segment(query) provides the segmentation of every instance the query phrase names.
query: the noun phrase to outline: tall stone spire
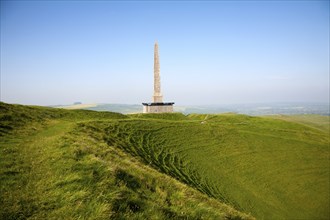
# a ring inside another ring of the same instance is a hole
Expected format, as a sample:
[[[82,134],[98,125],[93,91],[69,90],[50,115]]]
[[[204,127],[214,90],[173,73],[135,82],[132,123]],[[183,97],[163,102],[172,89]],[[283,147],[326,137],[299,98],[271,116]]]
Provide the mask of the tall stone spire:
[[[160,76],[160,65],[159,60],[158,47],[158,43],[156,42],[154,46],[154,89],[153,102],[158,103],[163,102],[162,97],[161,91]]]
[[[158,49],[158,44],[159,43],[155,42],[154,49],[154,87],[153,102],[149,103],[142,103],[143,107],[143,113],[168,113],[173,112],[173,108],[174,102],[163,102],[163,98],[161,93],[160,74],[160,67]]]

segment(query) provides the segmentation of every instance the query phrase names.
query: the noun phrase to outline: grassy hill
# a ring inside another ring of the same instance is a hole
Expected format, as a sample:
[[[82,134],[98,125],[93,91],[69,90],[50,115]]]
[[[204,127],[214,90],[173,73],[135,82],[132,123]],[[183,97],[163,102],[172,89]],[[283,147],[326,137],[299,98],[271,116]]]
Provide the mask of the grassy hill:
[[[90,123],[97,123],[112,124],[129,118],[125,115],[108,112],[97,112],[81,110],[68,110],[39,107],[33,107],[0,103],[0,219],[165,219],[253,219],[253,217],[240,212],[231,207],[196,190],[152,168],[118,148],[105,142],[105,135],[100,128],[93,128],[86,125]]]
[[[107,112],[97,112],[78,110],[68,110],[8,105],[1,102],[0,110],[1,132],[1,184],[1,198],[2,216],[40,218],[92,218],[179,219],[247,219],[252,217],[242,213],[249,213],[256,218],[265,219],[329,219],[329,193],[330,184],[329,149],[328,116],[289,116],[273,118],[231,114],[213,115],[192,114],[188,116],[180,114],[138,114],[129,116]]]

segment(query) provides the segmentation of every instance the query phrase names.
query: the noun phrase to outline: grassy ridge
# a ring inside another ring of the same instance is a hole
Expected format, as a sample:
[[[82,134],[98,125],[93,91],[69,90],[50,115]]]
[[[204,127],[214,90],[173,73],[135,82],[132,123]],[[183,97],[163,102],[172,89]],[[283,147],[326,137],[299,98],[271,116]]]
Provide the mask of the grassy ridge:
[[[62,109],[51,108],[38,106],[33,106],[13,105],[0,102],[0,137],[11,132],[27,125],[35,124],[35,126],[46,123],[53,120],[59,120],[73,121],[73,122],[82,120],[109,119],[115,119],[126,118],[128,117],[119,113],[107,112],[97,112],[89,110],[80,110],[70,111]]]
[[[181,121],[140,119],[122,120],[112,123],[87,123],[90,128],[103,128],[106,134],[105,138],[109,144],[119,147],[132,154],[141,158],[145,163],[149,163],[163,172],[169,174],[211,196],[219,199],[245,212],[250,212],[256,217],[266,219],[329,219],[329,135],[319,130],[305,125],[278,120],[240,115],[226,114],[228,115],[190,115],[189,120]]]
[[[1,129],[0,146],[0,219],[136,219],[252,219],[252,217],[242,213],[185,185],[174,179],[159,172],[140,162],[117,147],[117,142],[113,144],[104,142],[108,139],[104,128],[92,126],[98,124],[108,125],[117,124],[130,119],[123,115],[112,113],[100,113],[89,111],[70,111],[38,107],[30,107],[0,103],[0,125]]]

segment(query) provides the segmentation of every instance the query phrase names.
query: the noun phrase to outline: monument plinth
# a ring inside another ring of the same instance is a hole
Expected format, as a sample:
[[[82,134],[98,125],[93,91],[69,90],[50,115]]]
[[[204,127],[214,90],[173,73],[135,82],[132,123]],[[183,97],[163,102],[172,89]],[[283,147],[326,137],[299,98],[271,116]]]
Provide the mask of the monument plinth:
[[[142,103],[144,107],[143,109],[143,113],[158,113],[173,112],[173,108],[174,102],[163,102],[163,97],[161,93],[160,74],[160,67],[158,49],[158,44],[156,41],[154,48],[154,89],[153,102],[151,103]]]

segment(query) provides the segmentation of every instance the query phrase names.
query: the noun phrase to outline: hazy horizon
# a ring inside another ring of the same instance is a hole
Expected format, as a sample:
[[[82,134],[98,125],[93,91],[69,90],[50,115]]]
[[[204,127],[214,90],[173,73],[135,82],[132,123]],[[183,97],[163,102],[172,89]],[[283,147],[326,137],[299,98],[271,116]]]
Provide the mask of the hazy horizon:
[[[138,104],[151,101],[153,89],[153,47],[156,40],[159,44],[161,80],[164,101],[172,101],[179,105],[211,105],[257,103],[329,103],[329,1],[279,1],[263,2],[221,1],[193,2],[111,1],[1,1],[1,90],[0,100],[4,102],[34,105],[48,105],[71,104],[75,102],[90,103],[105,103]]]
[[[298,101],[293,101],[291,102],[244,102],[212,103],[195,104],[187,103],[179,103],[175,102],[174,106],[181,107],[199,107],[197,106],[206,107],[213,107],[238,106],[245,106],[243,105],[250,106],[263,106],[267,105],[271,106],[282,105],[290,105],[294,106],[303,105],[326,105],[330,107],[330,102],[328,101],[304,101],[306,102]],[[6,102],[2,100],[0,101],[9,104],[19,104],[24,105],[52,107],[61,106],[71,106],[75,105],[79,102],[83,105],[125,105],[130,106],[137,105],[141,106],[141,110],[143,108],[142,103],[123,103],[115,102],[111,103],[107,102],[87,102],[76,101],[69,103],[70,102],[63,103],[41,104],[36,103],[36,104],[17,102]]]

